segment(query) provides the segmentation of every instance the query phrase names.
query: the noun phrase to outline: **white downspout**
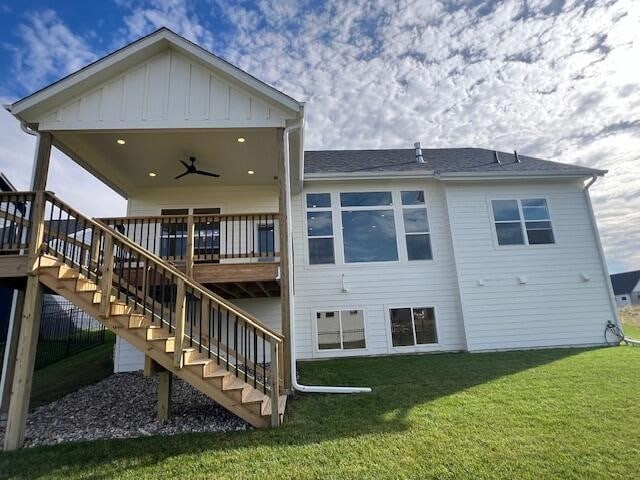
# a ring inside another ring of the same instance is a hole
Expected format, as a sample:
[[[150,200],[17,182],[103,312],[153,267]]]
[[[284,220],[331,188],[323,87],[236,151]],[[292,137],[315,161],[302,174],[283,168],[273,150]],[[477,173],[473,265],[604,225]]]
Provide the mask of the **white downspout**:
[[[619,318],[617,305],[615,299],[615,297],[612,286],[610,276],[606,262],[603,248],[590,198],[589,189],[597,180],[597,176],[593,175],[591,180],[585,185],[583,190],[587,206],[591,219],[594,233],[602,267],[608,289],[610,302],[614,319],[618,328],[622,331],[622,326]]]
[[[287,274],[290,280],[288,284],[290,308],[290,339],[289,337],[291,356],[291,384],[293,389],[298,391],[310,393],[340,393],[347,394],[372,392],[370,387],[348,387],[326,386],[314,386],[302,385],[297,382],[296,351],[295,338],[295,314],[293,284],[291,280],[294,278],[293,273],[293,261],[289,261]],[[287,223],[287,232],[289,239],[289,245],[292,246],[291,208],[290,193],[290,173],[289,150],[289,133],[294,130],[300,129],[303,125],[302,120],[285,128],[283,134],[284,161],[285,189],[286,193],[285,204]]]

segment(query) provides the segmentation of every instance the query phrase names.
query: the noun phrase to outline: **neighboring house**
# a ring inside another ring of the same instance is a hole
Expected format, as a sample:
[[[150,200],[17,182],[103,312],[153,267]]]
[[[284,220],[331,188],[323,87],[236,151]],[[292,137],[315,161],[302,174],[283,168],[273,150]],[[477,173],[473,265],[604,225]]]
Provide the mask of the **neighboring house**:
[[[640,270],[633,271],[615,274],[611,274],[611,282],[615,297],[618,307],[623,307],[631,305],[640,305]]]
[[[263,364],[271,359],[255,333],[273,330],[283,335],[284,358],[305,359],[418,352],[481,351],[604,344],[605,324],[618,319],[587,188],[606,171],[479,148],[412,149],[304,151],[304,105],[164,28],[7,107],[10,112],[128,200],[127,218],[103,219],[119,243],[123,234],[144,249],[140,252],[125,244],[116,256],[117,292],[135,296],[133,305],[160,318],[183,287],[158,259],[145,257],[149,251],[183,270],[194,282],[188,308],[190,344],[204,336],[196,331],[201,326],[223,346],[215,351],[205,345],[208,356],[226,362],[242,348]],[[131,346],[139,339],[121,327],[115,351],[115,371],[141,370],[151,346]],[[56,256],[81,262],[94,254],[96,227],[83,231],[78,257],[56,247],[62,239],[45,241]],[[236,316],[253,328],[253,338],[241,338]],[[282,363],[284,386],[292,386],[296,371]]]

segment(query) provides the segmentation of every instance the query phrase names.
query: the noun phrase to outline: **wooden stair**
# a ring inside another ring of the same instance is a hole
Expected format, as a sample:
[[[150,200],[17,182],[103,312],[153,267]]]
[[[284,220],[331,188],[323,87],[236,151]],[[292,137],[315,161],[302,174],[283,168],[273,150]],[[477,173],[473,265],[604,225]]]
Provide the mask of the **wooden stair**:
[[[98,320],[111,330],[170,372],[193,386],[226,409],[258,428],[272,426],[272,411],[270,395],[244,381],[226,368],[217,360],[192,348],[182,348],[182,366],[177,368],[174,363],[176,340],[175,336],[166,329],[152,324],[150,314],[137,311],[130,305],[118,299],[109,292],[109,315],[102,317],[100,307],[104,293],[100,290],[100,286],[83,275],[77,270],[48,255],[41,255],[39,262],[38,275],[41,282],[56,293],[61,295]],[[286,407],[287,395],[280,395],[278,405],[279,416],[282,421]]]

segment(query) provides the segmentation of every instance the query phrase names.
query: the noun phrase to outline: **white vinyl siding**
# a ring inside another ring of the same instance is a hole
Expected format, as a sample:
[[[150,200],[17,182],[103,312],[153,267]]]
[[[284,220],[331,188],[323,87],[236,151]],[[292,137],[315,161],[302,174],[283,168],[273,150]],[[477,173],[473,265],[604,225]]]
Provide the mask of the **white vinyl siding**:
[[[595,236],[581,181],[544,181],[526,182],[504,181],[485,183],[470,183],[447,184],[446,189],[468,346],[470,350],[485,350],[572,345],[602,344],[604,327],[608,320],[614,320],[608,292],[608,279],[603,272]],[[532,247],[501,248],[495,241],[490,199],[545,198],[552,216],[555,244]]]
[[[296,349],[299,359],[362,355],[370,355],[395,353],[389,346],[388,307],[390,303],[400,306],[437,306],[439,344],[406,347],[405,352],[444,351],[458,351],[466,348],[445,201],[442,185],[433,180],[364,181],[307,183],[303,194],[293,196],[292,208],[295,296]],[[340,192],[391,191],[396,214],[394,218],[398,241],[399,260],[394,262],[382,262],[344,263],[342,251],[342,228],[335,212]],[[336,250],[336,265],[309,265],[308,261],[305,219],[306,213],[306,192],[331,192],[334,211],[333,219]],[[361,309],[365,311],[366,327],[366,348],[327,352],[317,350],[315,319],[317,311],[331,311]],[[400,192],[424,190],[428,207],[430,233],[433,251],[437,253],[431,261],[407,261]]]

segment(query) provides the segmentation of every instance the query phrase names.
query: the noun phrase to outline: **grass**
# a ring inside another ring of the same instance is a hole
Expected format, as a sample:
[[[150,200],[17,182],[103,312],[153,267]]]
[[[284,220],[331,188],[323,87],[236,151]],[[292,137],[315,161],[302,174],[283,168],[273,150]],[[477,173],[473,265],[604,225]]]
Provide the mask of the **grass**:
[[[640,340],[640,307],[636,306],[631,307],[627,307],[620,309],[620,317],[622,321],[625,335],[632,338]]]
[[[0,454],[0,478],[123,478],[127,479],[159,478],[413,478],[535,479],[544,478],[635,478],[640,460],[640,376],[640,347],[621,347],[594,349],[565,349],[479,354],[451,354],[332,360],[301,364],[302,381],[314,383],[373,386],[373,393],[355,396],[321,395],[298,395],[288,408],[286,424],[279,429],[221,434],[198,434],[70,444]]]
[[[31,396],[30,407],[34,408],[57,399],[83,386],[97,382],[113,373],[113,346],[115,339],[115,334],[106,331],[106,338],[104,344],[82,352],[35,371]]]

